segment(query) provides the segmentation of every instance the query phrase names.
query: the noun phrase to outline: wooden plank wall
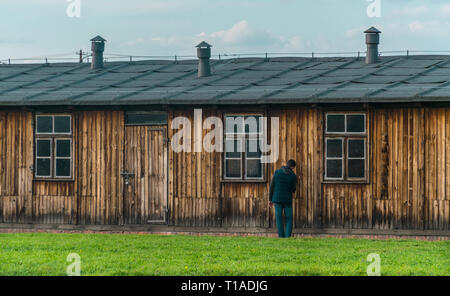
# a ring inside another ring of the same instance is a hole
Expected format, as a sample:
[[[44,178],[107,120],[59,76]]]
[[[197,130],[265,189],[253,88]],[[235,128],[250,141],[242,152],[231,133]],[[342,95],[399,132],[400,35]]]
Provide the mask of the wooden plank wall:
[[[443,108],[404,108],[402,109],[372,109],[369,115],[370,125],[369,133],[370,143],[370,184],[362,185],[323,184],[322,215],[323,226],[334,228],[414,229],[428,229],[449,230],[450,176],[450,110]]]
[[[269,176],[287,160],[293,157],[299,165],[296,169],[299,180],[297,191],[294,197],[294,227],[299,228],[305,227],[399,229],[449,229],[450,173],[450,110],[442,108],[405,108],[371,109],[369,113],[369,130],[370,182],[366,184],[330,184],[321,182],[323,173],[323,109],[305,108],[271,110],[269,115],[280,117],[280,156],[278,162],[267,167]],[[171,153],[170,161],[176,168],[171,173],[170,182],[172,209],[171,223],[176,225],[203,226],[215,225],[209,217],[205,220],[204,215],[213,211],[222,218],[222,227],[275,227],[274,209],[267,207],[268,183],[220,183],[221,178],[220,154],[198,153]],[[216,191],[210,206],[204,204],[204,187],[212,183]],[[171,116],[185,116],[192,120],[193,112],[176,111]],[[204,111],[204,115],[222,116],[221,111]],[[213,164],[217,166],[211,173],[210,168]]]
[[[323,110],[318,108],[271,109],[268,115],[280,117],[280,160],[266,169],[269,176],[287,159],[294,158],[299,164],[296,171],[300,181],[294,199],[294,222],[296,228],[309,227],[399,229],[425,229],[448,230],[450,211],[450,108],[374,108],[369,111],[370,184],[322,184],[323,164]],[[43,223],[120,224],[123,220],[123,181],[120,175],[123,167],[124,135],[124,118],[122,111],[76,111],[74,140],[75,182],[32,182],[33,149],[32,112],[0,112],[0,223]],[[176,153],[169,149],[169,224],[184,226],[267,227],[274,227],[274,212],[267,205],[268,183],[221,183],[221,153]],[[169,138],[173,135],[170,125],[174,116],[184,116],[193,119],[193,111],[169,111]],[[221,110],[203,110],[203,119],[209,116],[222,116]]]
[[[32,119],[31,113],[21,112],[0,112],[0,221],[7,223],[27,223],[32,221],[32,185],[31,180],[32,176],[33,156],[33,136],[31,123]]]
[[[170,216],[169,223],[174,225],[195,226],[221,226],[219,206],[221,206],[219,198],[221,189],[220,182],[220,168],[221,158],[220,153],[209,153],[204,151],[200,153],[188,152],[175,152],[169,147],[169,164],[173,169],[169,169],[169,206]],[[169,126],[168,131],[169,139],[179,130],[172,130],[171,127],[173,118],[181,116],[188,118],[191,122],[191,138],[186,139],[191,142],[192,152],[194,148],[194,113],[191,109],[189,112],[183,111],[171,111],[169,114]],[[220,111],[210,110],[203,110],[203,120],[210,116],[221,116]],[[206,135],[207,130],[203,130],[203,135]],[[230,205],[227,203],[224,208]]]
[[[165,216],[165,212],[167,196],[167,184],[166,180],[167,172],[167,149],[165,144],[166,130],[166,126],[127,126],[125,133],[125,171],[134,173],[135,175],[129,179],[129,185],[125,186],[124,207],[125,224],[146,224],[150,221],[163,221]]]
[[[214,226],[221,225],[225,227],[269,227],[274,226],[274,209],[268,207],[268,191],[269,183],[221,183],[221,153],[198,153],[175,153],[171,151],[168,161],[176,167],[170,171],[169,182],[169,200],[172,204],[171,223],[178,225],[193,226]],[[268,165],[266,173],[271,177],[274,171],[282,165],[288,159],[293,158],[305,164],[297,167],[297,173],[301,180],[298,184],[297,193],[294,199],[294,227],[311,227],[319,222],[316,215],[320,210],[321,194],[320,181],[322,144],[321,144],[322,124],[315,124],[322,121],[322,112],[316,109],[305,109],[271,111],[270,116],[279,117],[280,131],[280,155],[277,163]],[[169,118],[184,116],[193,122],[193,112],[174,111]],[[212,115],[222,118],[222,111],[203,109],[203,120]],[[178,130],[172,131],[169,127],[169,137]],[[203,136],[210,131],[204,129]],[[194,125],[191,129],[193,138],[194,132]],[[195,140],[191,139],[192,148]]]
[[[0,112],[0,222],[9,223],[21,223],[68,224],[74,223],[87,224],[118,224],[121,217],[122,181],[119,174],[122,166],[123,136],[123,112],[73,112],[75,125],[74,130],[74,149],[75,177],[73,182],[33,181],[33,134],[32,125],[33,117],[31,112]]]
[[[78,165],[76,182],[78,202],[76,203],[78,215],[78,223],[83,224],[120,224],[123,220],[123,181],[120,173],[123,167],[124,135],[124,119],[123,112],[115,111],[91,111],[87,112],[77,112],[77,127],[78,147],[77,151],[79,160]]]

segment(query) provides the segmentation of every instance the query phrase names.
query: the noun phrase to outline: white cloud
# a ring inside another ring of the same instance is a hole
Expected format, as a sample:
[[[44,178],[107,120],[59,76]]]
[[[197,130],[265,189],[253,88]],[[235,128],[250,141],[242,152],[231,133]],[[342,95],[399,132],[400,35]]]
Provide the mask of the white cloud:
[[[450,14],[450,3],[446,4],[445,4],[440,7],[440,11],[442,16],[444,17],[448,17]]]
[[[427,6],[414,6],[412,7],[407,7],[402,9],[394,10],[392,14],[396,17],[408,17],[416,18],[421,17],[428,16],[431,14],[435,14],[436,12],[437,11]]]
[[[448,21],[437,20],[433,20],[431,21],[415,21],[408,24],[408,28],[411,33],[424,35],[431,36],[429,35],[438,36],[448,36],[448,33],[450,29],[450,22]]]
[[[243,20],[233,25],[230,29],[219,31],[211,33],[209,36],[214,40],[227,44],[235,45],[239,44],[244,45],[256,45],[271,44],[278,41],[276,37],[272,36],[270,32],[254,28],[249,25],[248,21]]]

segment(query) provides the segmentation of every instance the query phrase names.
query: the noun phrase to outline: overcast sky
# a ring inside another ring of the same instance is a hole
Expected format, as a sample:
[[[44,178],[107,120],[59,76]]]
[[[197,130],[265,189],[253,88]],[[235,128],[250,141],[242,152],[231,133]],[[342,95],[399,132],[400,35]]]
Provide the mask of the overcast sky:
[[[450,1],[436,0],[381,0],[381,17],[369,18],[366,8],[372,3],[367,0],[143,0],[81,0],[81,16],[70,18],[66,12],[70,0],[0,0],[0,59],[70,54],[80,49],[89,50],[89,39],[99,34],[108,40],[106,53],[134,55],[193,55],[195,44],[203,40],[212,44],[214,53],[311,52],[348,52],[363,51],[365,47],[363,31],[373,25],[382,31],[381,51],[402,50],[450,50]]]

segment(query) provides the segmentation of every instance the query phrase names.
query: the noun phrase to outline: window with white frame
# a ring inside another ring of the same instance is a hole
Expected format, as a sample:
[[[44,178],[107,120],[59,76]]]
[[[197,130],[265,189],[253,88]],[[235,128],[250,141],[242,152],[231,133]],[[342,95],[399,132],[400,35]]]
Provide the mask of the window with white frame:
[[[73,164],[72,157],[72,116],[65,114],[39,114],[35,116],[35,166],[34,170],[35,178],[40,179],[72,179]]]
[[[260,146],[263,134],[261,123],[262,114],[230,114],[225,116],[224,156],[224,180],[264,180],[264,173]]]
[[[368,180],[367,163],[367,121],[365,113],[325,113],[325,136],[324,140],[325,146],[325,165],[324,180],[335,181],[359,182]]]

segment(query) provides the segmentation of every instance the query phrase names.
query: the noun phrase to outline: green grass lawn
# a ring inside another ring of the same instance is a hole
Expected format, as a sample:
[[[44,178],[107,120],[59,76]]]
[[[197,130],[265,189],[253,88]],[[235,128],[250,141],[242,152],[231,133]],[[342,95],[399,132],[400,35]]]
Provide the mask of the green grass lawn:
[[[253,237],[216,237],[210,236],[105,234],[85,234],[15,233],[13,234],[0,234],[0,275],[66,275],[66,269],[69,264],[66,260],[69,253],[78,253],[81,258],[81,275],[88,275],[365,275],[368,266],[367,257],[369,253],[378,253],[381,258],[381,275],[450,275],[450,241],[380,240],[324,238],[295,238],[285,239]]]

